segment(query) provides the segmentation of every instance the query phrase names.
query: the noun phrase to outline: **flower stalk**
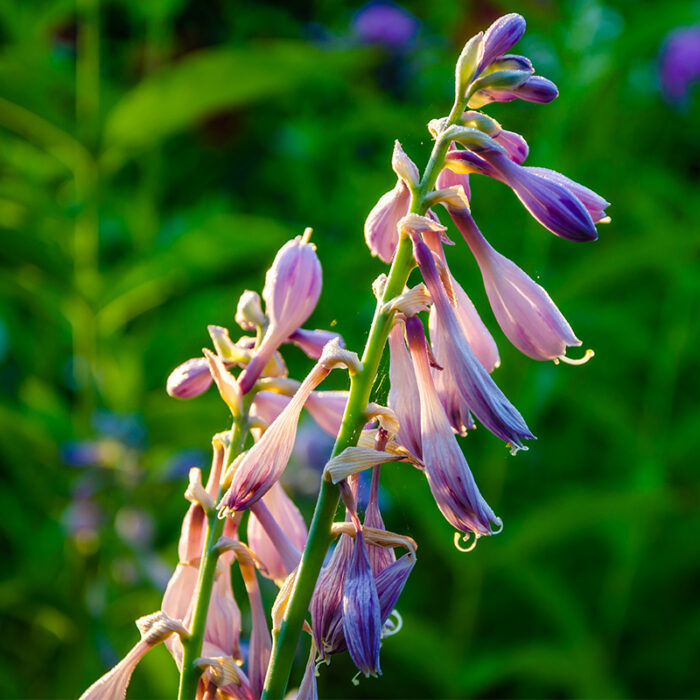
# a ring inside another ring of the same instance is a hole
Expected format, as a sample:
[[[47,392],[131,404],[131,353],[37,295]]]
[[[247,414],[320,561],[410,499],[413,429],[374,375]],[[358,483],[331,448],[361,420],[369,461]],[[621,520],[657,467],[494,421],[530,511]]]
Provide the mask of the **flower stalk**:
[[[333,540],[331,529],[339,503],[340,495],[339,488],[324,478],[321,484],[306,544],[283,622],[279,631],[273,633],[273,650],[262,696],[263,700],[281,700],[285,693],[297,644],[317,579],[327,552]],[[402,235],[389,273],[382,297],[378,301],[369,334],[361,360],[363,368],[351,378],[349,396],[341,427],[332,452],[333,458],[348,447],[356,444],[366,420],[364,412],[369,401],[395,312],[387,306],[392,299],[401,294],[415,265],[410,237]],[[433,188],[444,165],[450,140],[438,136],[419,184],[411,190],[410,213],[423,214],[427,211],[426,197]],[[456,123],[466,107],[467,97],[458,96],[446,121],[446,126]]]

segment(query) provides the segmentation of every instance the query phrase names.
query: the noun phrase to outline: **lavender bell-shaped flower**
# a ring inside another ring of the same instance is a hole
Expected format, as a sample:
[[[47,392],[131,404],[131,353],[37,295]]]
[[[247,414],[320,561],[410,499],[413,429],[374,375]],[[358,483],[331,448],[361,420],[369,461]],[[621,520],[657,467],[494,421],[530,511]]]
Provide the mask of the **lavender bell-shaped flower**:
[[[398,177],[396,186],[390,191],[384,194],[373,208],[367,218],[364,229],[366,242],[372,254],[386,263],[392,262],[399,238],[397,227],[399,221],[408,212],[410,201],[410,191],[409,186],[418,183],[419,173],[417,168],[404,152],[400,144],[396,140],[392,160],[392,165]]]
[[[545,290],[510,260],[495,251],[482,235],[469,213],[465,211],[451,212],[454,222],[462,233],[477,261],[481,270],[487,295],[496,318],[505,335],[520,351],[536,360],[556,360],[564,356],[567,346],[579,346],[582,342],[577,339],[568,323]]]
[[[438,343],[444,355],[436,358],[458,388],[466,404],[480,422],[496,435],[511,445],[512,449],[523,449],[522,440],[534,438],[519,413],[493,381],[483,366],[477,359],[465,338],[458,321],[441,284],[432,253],[424,242],[416,237],[414,241],[414,253],[436,308],[436,329],[445,341]]]
[[[320,263],[316,254],[314,245],[308,242],[309,228],[303,237],[299,236],[288,242],[279,250],[271,267],[267,272],[265,285],[263,292],[269,324],[262,341],[253,358],[241,374],[238,381],[243,395],[251,389],[277,348],[296,330],[307,320],[315,307],[321,291],[322,275]]]
[[[248,544],[265,566],[269,577],[276,581],[282,581],[297,565],[307,537],[307,530],[301,513],[286,493],[278,481],[261,500],[254,504],[247,526]],[[256,507],[263,502],[268,512],[262,517],[271,516],[275,524],[265,526],[257,516]],[[293,547],[292,558],[285,561],[285,554],[289,548],[289,544]]]
[[[416,316],[407,320],[406,324],[409,346],[413,360],[420,395],[421,429],[425,470],[431,490],[438,506],[445,517],[454,527],[465,533],[472,532],[477,536],[493,534],[491,523],[501,526],[501,521],[496,516],[480,494],[463,454],[450,427],[446,414],[438,398],[431,375],[426,344],[422,324]]]
[[[328,562],[319,575],[312,598],[310,608],[314,642],[318,650],[320,660],[329,662],[330,655],[344,651],[346,647],[342,623],[342,602],[344,581],[352,550],[353,542],[349,535],[343,534],[339,539]]]
[[[342,601],[343,609],[343,629],[349,653],[358,670],[366,677],[381,674],[379,662],[379,654],[381,635],[381,612],[377,590],[362,531],[360,528],[356,534],[354,546],[345,576]]]

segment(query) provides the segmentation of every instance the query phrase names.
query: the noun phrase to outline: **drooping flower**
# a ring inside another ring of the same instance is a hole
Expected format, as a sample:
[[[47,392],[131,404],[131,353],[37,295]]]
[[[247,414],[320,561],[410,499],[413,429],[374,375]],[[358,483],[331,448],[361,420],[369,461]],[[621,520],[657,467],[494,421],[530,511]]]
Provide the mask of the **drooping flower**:
[[[301,384],[287,405],[269,427],[261,438],[242,458],[235,471],[229,488],[219,503],[218,508],[223,511],[239,511],[248,508],[265,494],[279,478],[288,463],[294,444],[297,427],[301,411],[311,392],[328,374],[335,366],[344,365],[356,370],[361,366],[356,354],[341,348],[335,339],[327,344],[320,359]]]
[[[568,323],[545,290],[511,261],[493,249],[483,236],[468,212],[456,211],[451,216],[464,236],[481,269],[486,292],[495,316],[504,333],[521,352],[537,360],[555,360],[565,354],[567,346],[579,346],[582,342],[577,339]]]
[[[366,548],[363,532],[360,528],[356,534],[353,549],[344,579],[342,600],[343,612],[343,629],[349,653],[358,670],[366,677],[381,674],[379,662],[379,652],[381,636],[381,612],[376,585]]]
[[[405,321],[411,355],[413,359],[420,397],[421,430],[425,471],[434,498],[443,515],[454,527],[463,532],[472,532],[477,536],[492,534],[491,523],[502,524],[480,494],[463,454],[456,440],[436,392],[431,375],[425,339],[421,322],[416,316]]]
[[[426,244],[416,236],[414,240],[414,253],[436,308],[436,327],[438,332],[446,341],[438,344],[443,354],[436,359],[458,388],[466,404],[480,422],[514,449],[522,449],[522,440],[534,438],[522,417],[497,386],[481,363],[477,359],[467,341],[442,286],[432,254]]]
[[[313,245],[307,239],[310,234],[306,233],[304,237],[298,236],[284,245],[278,252],[267,274],[263,292],[269,324],[262,341],[253,358],[239,377],[239,384],[243,395],[250,390],[277,348],[296,330],[307,320],[315,307],[321,291],[322,277],[321,267]]]
[[[281,582],[297,565],[306,542],[307,530],[301,513],[286,493],[278,481],[262,499],[253,505],[247,526],[248,544],[265,566],[268,577]],[[264,504],[266,512],[257,507]]]

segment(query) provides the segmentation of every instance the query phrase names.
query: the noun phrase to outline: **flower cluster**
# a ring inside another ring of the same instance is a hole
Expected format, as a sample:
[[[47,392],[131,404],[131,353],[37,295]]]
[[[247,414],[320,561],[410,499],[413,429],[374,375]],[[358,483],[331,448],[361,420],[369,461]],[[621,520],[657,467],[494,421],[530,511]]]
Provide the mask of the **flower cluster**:
[[[455,545],[467,550],[478,538],[500,532],[501,522],[481,494],[457,440],[480,422],[515,453],[534,437],[520,413],[491,378],[500,363],[498,349],[467,294],[450,272],[444,246],[452,242],[434,209],[444,207],[477,261],[494,316],[514,346],[533,359],[580,363],[566,357],[566,348],[581,344],[545,290],[515,264],[492,249],[471,216],[469,174],[487,175],[508,185],[535,219],[558,236],[578,242],[596,239],[596,223],[606,222],[606,202],[592,191],[554,171],[523,165],[529,151],[526,141],[477,109],[489,104],[517,99],[546,103],[558,95],[554,84],[535,74],[528,58],[507,53],[525,31],[524,18],[510,13],[468,42],[457,64],[455,106],[449,116],[429,123],[436,147],[423,176],[397,142],[392,159],[397,185],[380,198],[365,222],[365,238],[372,253],[393,266],[389,275],[376,280],[377,312],[361,363],[335,332],[303,329],[321,295],[321,269],[309,231],[283,245],[267,273],[262,296],[247,290],[240,298],[235,319],[245,334],[233,342],[228,328],[209,326],[213,348],[175,368],[166,383],[169,395],[191,399],[215,384],[233,417],[232,429],[213,436],[214,455],[206,486],[198,469],[193,469],[185,496],[191,503],[182,523],[178,563],[154,621],[125,660],[84,693],[84,698],[118,697],[124,692],[135,664],[155,644],[164,641],[182,673],[180,697],[227,698],[281,697],[287,678],[272,677],[282,668],[283,632],[297,619],[297,636],[309,610],[311,651],[298,698],[315,698],[318,667],[346,649],[362,676],[381,674],[379,654],[382,639],[398,631],[402,620],[394,608],[416,561],[416,542],[386,529],[379,503],[380,465],[393,461],[421,469],[438,508],[455,531]],[[337,441],[323,474],[318,504],[334,493],[325,523],[315,517],[309,532],[302,516],[280,482],[291,456],[303,408]],[[387,407],[367,402],[385,342],[390,346],[390,389]],[[241,644],[241,616],[231,586],[232,565],[239,565],[250,606],[252,622],[248,644]],[[280,349],[286,342],[296,344],[316,363],[301,381],[290,379]],[[318,391],[319,384],[336,367],[348,369],[351,391]],[[264,611],[257,575],[273,579],[280,589],[270,616]],[[370,496],[364,511],[358,507],[358,472],[372,470]],[[411,269],[417,265],[425,282],[411,289],[404,287]],[[344,521],[331,522],[340,497],[345,507]],[[339,538],[323,569],[320,564],[331,540]]]

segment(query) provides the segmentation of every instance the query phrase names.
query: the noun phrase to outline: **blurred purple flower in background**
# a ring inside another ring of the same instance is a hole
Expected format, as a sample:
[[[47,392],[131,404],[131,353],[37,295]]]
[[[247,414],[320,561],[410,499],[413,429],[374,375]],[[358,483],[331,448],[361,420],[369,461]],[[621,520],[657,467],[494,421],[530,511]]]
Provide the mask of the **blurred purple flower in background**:
[[[391,2],[370,2],[357,11],[353,20],[353,28],[355,33],[363,43],[372,44],[380,44],[393,49],[400,49],[411,43],[417,32],[418,26],[418,20],[405,9]]]
[[[700,81],[700,24],[695,26],[678,28],[669,33],[664,42],[660,59],[660,78],[663,91],[668,100],[678,105],[682,105],[687,102],[690,84]]]

